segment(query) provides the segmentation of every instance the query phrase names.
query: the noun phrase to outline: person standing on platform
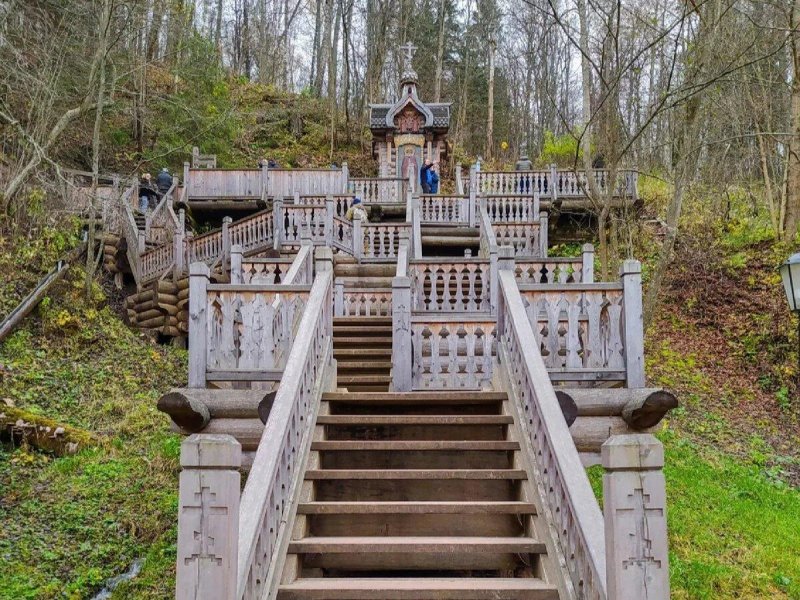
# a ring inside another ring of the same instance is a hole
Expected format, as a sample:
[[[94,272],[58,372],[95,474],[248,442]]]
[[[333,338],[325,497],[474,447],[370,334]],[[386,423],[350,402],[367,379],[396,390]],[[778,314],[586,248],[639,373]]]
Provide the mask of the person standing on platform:
[[[439,188],[440,179],[438,171],[439,171],[439,164],[436,160],[432,165],[429,171],[430,189],[430,194],[438,194]]]
[[[420,171],[420,182],[423,194],[431,194],[431,176],[432,174],[431,169],[433,165],[431,159],[425,159],[424,163]]]

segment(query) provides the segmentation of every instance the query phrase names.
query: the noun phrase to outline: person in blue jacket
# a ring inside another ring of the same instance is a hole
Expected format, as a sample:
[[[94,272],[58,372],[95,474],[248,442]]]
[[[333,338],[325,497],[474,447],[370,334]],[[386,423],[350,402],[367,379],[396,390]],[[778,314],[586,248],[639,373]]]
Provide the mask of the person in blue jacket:
[[[438,194],[440,178],[438,173],[439,167],[438,161],[434,162],[429,170],[430,192],[432,194]]]
[[[431,159],[426,159],[423,165],[420,170],[420,182],[423,194],[431,194],[431,169],[433,165]]]

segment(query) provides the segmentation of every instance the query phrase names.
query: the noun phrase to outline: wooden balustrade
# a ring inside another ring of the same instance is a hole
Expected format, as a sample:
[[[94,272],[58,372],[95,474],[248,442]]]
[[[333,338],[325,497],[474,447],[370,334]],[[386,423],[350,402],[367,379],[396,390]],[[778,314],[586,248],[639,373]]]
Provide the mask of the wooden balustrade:
[[[500,358],[500,379],[511,400],[511,406],[521,427],[527,455],[532,458],[532,465],[540,485],[538,489],[558,541],[576,593],[587,600],[606,600],[605,538],[602,515],[577,452],[540,353],[538,340],[529,320],[513,274],[510,270],[501,270],[499,274],[500,290],[498,313],[498,342]]]
[[[405,192],[407,181],[403,178],[351,178],[348,183],[348,191],[361,199],[363,203],[400,203],[405,201]]]
[[[232,169],[204,168],[202,169],[188,169],[188,176],[184,184],[187,189],[187,197],[189,201],[201,199],[215,199],[250,200],[261,199],[265,188],[265,177],[261,169]]]
[[[196,262],[213,263],[222,255],[223,247],[223,242],[220,228],[208,232],[199,236],[190,238],[188,242],[188,264]]]
[[[429,312],[460,313],[491,310],[491,268],[490,259],[416,259],[409,262],[408,273],[411,280],[411,306],[413,311]]]
[[[522,223],[494,223],[492,226],[498,246],[512,246],[516,256],[540,257],[547,257],[548,239],[547,232],[548,222],[547,213],[542,212],[538,221],[534,221]]]
[[[338,282],[335,286],[334,302],[335,316],[363,316],[368,317],[373,316],[390,316],[392,312],[392,295],[391,291],[373,288],[353,287],[345,288],[343,282]]]
[[[208,326],[206,372],[223,371],[227,372],[236,371],[252,372],[282,370],[284,366],[298,323],[306,304],[310,288],[306,286],[272,285],[210,284],[207,288],[207,305],[206,312]]]
[[[332,242],[332,246],[340,250],[343,250],[349,253],[353,253],[353,223],[345,218],[336,216],[333,220]]]
[[[568,169],[557,169],[552,165],[548,170],[515,171],[511,172],[487,171],[477,171],[474,178],[465,181],[467,192],[473,186],[477,187],[477,192],[492,195],[522,194],[527,195],[539,194],[554,200],[561,198],[577,198],[586,197],[586,172],[581,170],[576,172]],[[638,174],[635,170],[618,170],[614,190],[614,196],[638,198]],[[590,172],[601,192],[606,194],[610,183],[610,175],[607,169],[595,169]]]
[[[347,194],[347,168],[344,164],[341,169],[266,169],[266,176],[265,192],[266,196],[274,198],[278,197],[283,198],[291,197],[297,194],[301,196],[323,196],[327,194]]]
[[[237,270],[234,266],[234,258],[238,253],[234,250],[232,254],[231,279],[231,283],[254,284],[266,284],[270,285],[283,283],[294,259],[290,258],[276,258],[250,259],[242,261],[241,268]],[[239,275],[237,279],[237,271]]]
[[[323,244],[327,241],[326,232],[326,206],[304,205],[284,204],[281,209],[283,213],[283,244],[293,246],[300,245],[303,227],[307,228],[312,241]]]
[[[486,196],[486,205],[489,218],[492,223],[521,223],[535,221],[539,220],[539,197],[538,192],[530,195],[504,195]]]
[[[363,237],[363,250],[361,255],[364,259],[393,261],[397,256],[402,231],[406,232],[411,228],[411,223],[395,224],[384,224],[362,223],[361,226]],[[358,248],[354,248],[354,254],[358,255]],[[354,235],[354,244],[356,239]]]
[[[274,220],[272,217],[272,209],[267,209],[248,216],[247,218],[231,223],[229,230],[231,245],[240,245],[245,253],[250,253],[272,247],[274,238]]]
[[[313,431],[321,395],[327,386],[335,385],[335,377],[332,373],[332,267],[329,260],[327,268],[318,272],[311,290],[270,414],[263,432],[241,500],[239,528],[237,598],[253,600],[275,590],[280,577],[276,561],[291,534],[291,515],[295,506],[294,499],[304,472],[303,458],[307,453]]]
[[[594,275],[594,247],[590,244],[584,244],[582,256],[574,258],[516,258],[515,276],[519,284],[543,284],[592,283]]]
[[[139,258],[139,284],[143,285],[160,278],[172,268],[175,262],[175,245],[171,242],[152,249],[142,254]]]
[[[326,206],[326,203],[329,199],[333,201],[334,211],[334,216],[345,217],[354,197],[352,194],[338,195],[308,195],[304,196],[296,195],[293,199],[296,204],[319,206]]]
[[[636,261],[626,261],[621,283],[532,284],[519,286],[519,292],[541,352],[541,357],[553,380],[626,383],[631,388],[644,386],[642,317],[640,268]]]
[[[422,224],[459,224],[468,225],[470,221],[470,204],[468,196],[445,195],[420,195],[420,220]]]
[[[413,389],[482,389],[491,386],[493,357],[495,350],[496,321],[493,317],[461,314],[455,315],[426,315],[411,316],[411,343],[413,354],[411,371]]]

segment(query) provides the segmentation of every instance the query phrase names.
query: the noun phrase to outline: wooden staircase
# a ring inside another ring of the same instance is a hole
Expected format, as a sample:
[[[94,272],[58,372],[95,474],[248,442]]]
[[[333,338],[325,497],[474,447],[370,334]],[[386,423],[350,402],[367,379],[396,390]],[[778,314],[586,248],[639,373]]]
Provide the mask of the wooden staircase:
[[[338,385],[352,392],[388,391],[391,380],[392,330],[392,317],[359,317],[335,317],[333,325],[333,345],[334,357],[338,362]]]
[[[439,257],[452,256],[464,256],[464,252],[467,248],[472,251],[472,256],[478,257],[480,242],[480,229],[473,227],[450,226],[444,225],[421,225],[421,240],[423,256],[435,256]]]
[[[278,600],[390,599],[530,599],[549,600],[563,597],[555,583],[555,561],[549,557],[541,534],[546,524],[539,522],[526,471],[522,465],[513,417],[506,413],[504,393],[473,392],[331,393],[324,395],[284,569]]]

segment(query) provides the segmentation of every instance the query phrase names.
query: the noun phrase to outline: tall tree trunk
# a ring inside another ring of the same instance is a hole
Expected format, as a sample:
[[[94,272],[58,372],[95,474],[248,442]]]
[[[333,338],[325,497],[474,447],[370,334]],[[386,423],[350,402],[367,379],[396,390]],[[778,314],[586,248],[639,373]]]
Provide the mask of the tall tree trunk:
[[[439,15],[437,48],[436,63],[435,86],[434,101],[437,103],[441,101],[441,93],[444,51],[444,33],[446,18],[446,0],[440,0],[439,11]]]
[[[800,225],[800,30],[800,0],[793,0],[790,12],[789,30],[792,70],[790,116],[790,136],[788,146],[788,180],[785,225],[786,239],[792,242],[797,234],[798,225]]]
[[[494,142],[493,138],[494,120],[494,91],[495,69],[495,55],[496,43],[493,37],[489,41],[489,69],[488,92],[487,120],[486,137],[486,146],[485,153],[487,158],[491,160],[493,153],[493,146]]]

